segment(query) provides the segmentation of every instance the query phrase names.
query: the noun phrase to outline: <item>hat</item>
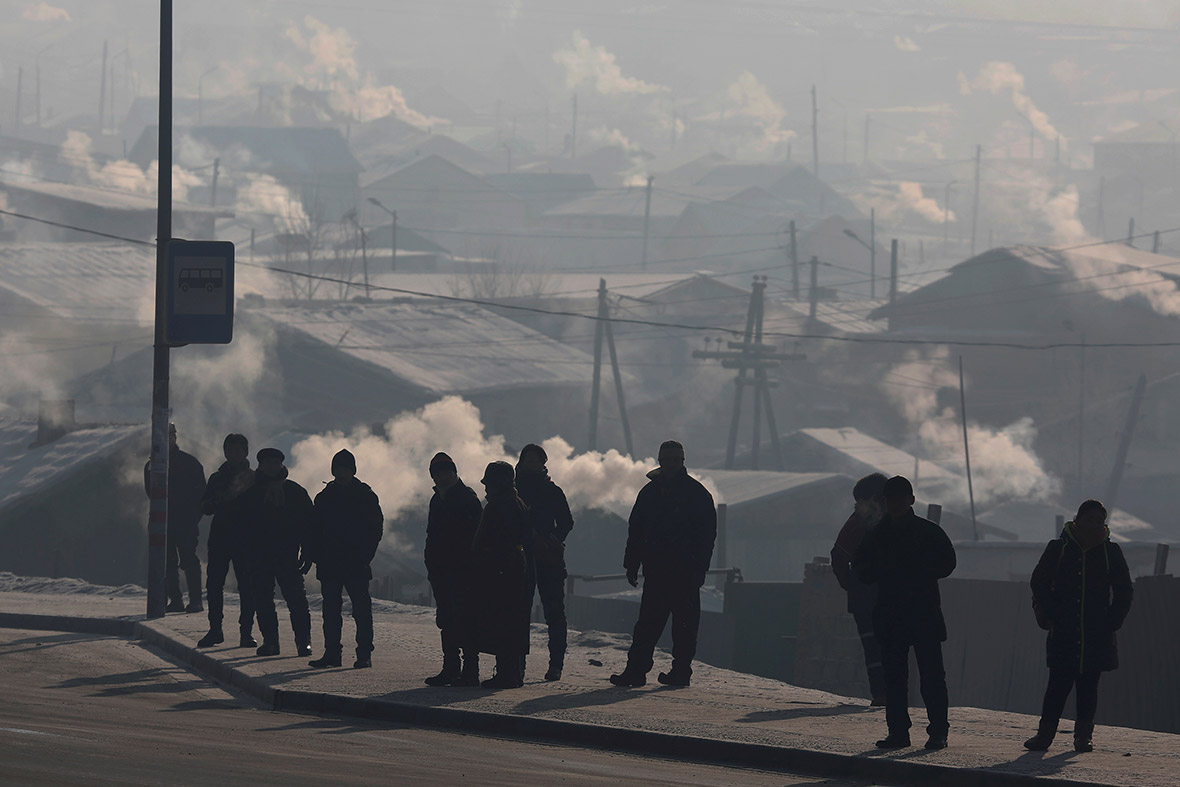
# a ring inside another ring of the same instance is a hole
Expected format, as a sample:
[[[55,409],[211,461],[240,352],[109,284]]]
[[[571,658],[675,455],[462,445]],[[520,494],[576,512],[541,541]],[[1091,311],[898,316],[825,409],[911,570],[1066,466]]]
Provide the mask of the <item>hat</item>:
[[[886,499],[908,499],[914,496],[912,484],[909,480],[902,476],[894,476],[886,481],[883,491],[883,494]]]
[[[429,468],[430,475],[433,475],[438,472],[447,470],[457,473],[457,468],[452,458],[444,452],[437,452],[430,461]]]
[[[257,461],[261,463],[262,462],[269,459],[276,459],[280,462],[285,461],[285,456],[279,449],[272,447],[268,447],[260,450],[257,454]]]
[[[332,457],[331,467],[334,472],[338,467],[348,469],[355,473],[357,469],[356,462],[354,455],[346,449],[342,449]]]
[[[248,440],[245,435],[237,433],[231,433],[224,438],[223,445],[223,450],[228,448],[232,445],[238,445],[244,450],[248,452],[249,448]]]
[[[531,443],[524,446],[519,453],[519,457],[522,461],[527,453],[533,453],[537,455],[542,463],[547,463],[547,455],[544,449],[539,445]]]
[[[486,485],[491,486],[503,487],[512,486],[515,481],[515,472],[512,466],[506,462],[500,461],[495,461],[488,464],[481,482]]]
[[[685,459],[685,452],[682,444],[677,441],[670,440],[662,443],[659,450],[659,459],[663,457]]]

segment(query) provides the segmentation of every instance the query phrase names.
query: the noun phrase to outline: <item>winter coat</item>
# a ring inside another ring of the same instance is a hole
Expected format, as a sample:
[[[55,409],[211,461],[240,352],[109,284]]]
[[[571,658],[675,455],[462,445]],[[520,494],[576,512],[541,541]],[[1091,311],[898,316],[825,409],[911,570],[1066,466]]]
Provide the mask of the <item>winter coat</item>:
[[[948,577],[956,566],[955,550],[946,534],[937,524],[918,516],[911,511],[900,517],[885,516],[862,540],[854,555],[852,569],[861,582],[876,585],[878,595],[873,614],[874,634],[883,643],[908,644],[945,641],[947,637],[946,625],[942,614],[938,580]]]
[[[317,564],[317,579],[341,582],[350,579],[372,580],[370,564],[375,555],[383,535],[384,519],[377,496],[369,486],[355,478],[343,482],[335,480],[327,484],[314,499],[315,515],[312,520],[310,539],[310,558]]]
[[[245,524],[242,520],[240,496],[253,484],[253,473],[247,460],[237,467],[226,461],[210,476],[201,503],[201,513],[212,516],[208,545],[210,551],[225,549],[235,553],[243,544]]]
[[[840,586],[847,594],[847,611],[855,615],[862,614],[871,614],[876,602],[876,586],[861,582],[852,570],[851,562],[858,546],[872,527],[862,516],[854,511],[843,526],[830,553],[833,572]]]
[[[531,472],[518,469],[516,475],[516,484],[519,496],[528,508],[528,517],[531,533],[525,543],[525,550],[530,559],[549,564],[564,564],[564,542],[574,525],[573,519],[567,499],[562,489],[551,480],[546,472]]]
[[[717,528],[715,508],[713,498],[705,487],[681,468],[669,482],[660,479],[661,470],[657,468],[648,474],[650,481],[639,491],[629,519],[628,537],[624,557],[624,567],[629,573],[642,569],[646,578],[658,581],[692,582],[702,587],[711,562]]]
[[[1131,607],[1133,590],[1129,569],[1119,546],[1109,540],[1109,535],[1088,549],[1083,549],[1075,536],[1072,522],[1066,525],[1060,538],[1049,542],[1032,575],[1031,586],[1037,605],[1045,611],[1052,625],[1047,640],[1047,662],[1050,669],[1082,672],[1114,670],[1119,666],[1115,633],[1122,625]]]
[[[436,488],[429,505],[424,557],[428,578],[432,584],[470,576],[473,566],[472,544],[481,519],[483,508],[476,493],[460,480],[444,492]]]
[[[497,492],[490,490],[472,546],[475,560],[476,590],[477,639],[479,651],[501,655],[514,655],[528,652],[530,601],[528,597],[526,558],[523,549],[523,541],[528,532],[527,508],[513,490]]]
[[[203,466],[194,456],[175,447],[170,447],[168,481],[168,532],[186,535],[196,534],[202,515],[202,499],[206,489],[206,479]],[[150,468],[151,464],[150,459],[144,466],[144,491],[150,496]]]
[[[282,567],[300,563],[300,551],[309,541],[309,532],[315,512],[312,501],[302,486],[287,479],[287,468],[282,468],[280,475],[273,479],[255,470],[253,485],[240,496],[242,520],[245,524],[245,537],[252,561],[263,567]]]

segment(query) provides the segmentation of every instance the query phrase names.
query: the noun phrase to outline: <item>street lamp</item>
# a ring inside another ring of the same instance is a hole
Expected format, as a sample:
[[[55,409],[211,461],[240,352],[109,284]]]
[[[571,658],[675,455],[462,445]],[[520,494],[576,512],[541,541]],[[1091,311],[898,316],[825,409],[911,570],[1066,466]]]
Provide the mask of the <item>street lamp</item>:
[[[215,66],[202,73],[198,80],[198,126],[203,126],[203,81],[205,77],[219,69],[219,66]]]
[[[375,197],[369,197],[367,201],[387,213],[392,218],[391,233],[391,270],[396,273],[397,245],[397,212],[389,209]]]
[[[365,292],[366,299],[370,296],[370,287],[368,273],[366,242],[365,229],[359,223],[356,209],[352,209],[341,218],[351,223],[357,230],[359,234],[361,243],[362,258]]]
[[[846,228],[842,231],[845,235],[859,243],[867,249],[870,253],[870,297],[875,299],[875,247],[861,239],[851,228]]]

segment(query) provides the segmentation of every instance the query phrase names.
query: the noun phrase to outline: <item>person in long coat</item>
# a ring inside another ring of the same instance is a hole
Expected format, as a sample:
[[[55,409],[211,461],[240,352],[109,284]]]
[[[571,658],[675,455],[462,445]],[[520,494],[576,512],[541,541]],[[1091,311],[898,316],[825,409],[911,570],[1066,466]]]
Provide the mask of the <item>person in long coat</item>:
[[[1129,569],[1119,546],[1110,540],[1106,509],[1098,500],[1083,501],[1073,521],[1065,525],[1061,537],[1049,542],[1033,573],[1031,583],[1036,608],[1050,627],[1047,639],[1047,661],[1050,673],[1037,734],[1024,743],[1028,750],[1046,751],[1053,741],[1069,694],[1076,687],[1075,751],[1091,752],[1100,673],[1118,668],[1116,635],[1131,607],[1133,590]]]
[[[203,515],[202,501],[206,488],[206,479],[203,467],[196,457],[178,448],[176,425],[169,424],[168,517],[166,539],[167,543],[165,575],[168,602],[166,612],[203,612],[201,564],[196,552],[199,539],[199,523]],[[144,465],[144,491],[150,496],[150,461]],[[189,603],[185,605],[179,578],[181,570],[185,574]]]
[[[909,747],[911,722],[908,711],[908,657],[912,647],[920,674],[920,687],[928,718],[926,749],[941,749],[947,747],[949,705],[941,645],[948,637],[937,582],[951,574],[956,566],[955,549],[943,530],[936,524],[913,513],[914,498],[912,484],[905,478],[897,475],[886,482],[883,492],[887,513],[880,523],[865,535],[852,560],[853,571],[861,582],[877,585],[878,596],[873,616],[874,632],[881,648],[886,690],[886,718],[889,734],[875,745],[882,749]]]
[[[439,629],[443,656],[443,666],[439,673],[424,680],[427,686],[479,686],[479,654],[476,647],[474,610],[476,593],[472,544],[479,525],[483,509],[476,493],[460,479],[454,459],[440,451],[430,461],[429,472],[434,483],[434,493],[429,504],[424,560],[436,607],[435,622]]]
[[[527,567],[523,544],[528,534],[527,509],[516,493],[513,465],[500,461],[488,464],[483,477],[487,500],[472,546],[475,559],[478,651],[496,655],[496,675],[480,684],[486,688],[517,688],[523,685],[521,662],[529,647],[529,601],[527,597]]]
[[[324,657],[308,663],[315,668],[339,667],[342,663],[343,592],[347,591],[356,628],[356,655],[353,668],[370,668],[374,640],[372,602],[369,590],[372,573],[370,566],[383,536],[384,520],[378,497],[371,487],[356,477],[357,468],[354,454],[343,448],[332,459],[331,470],[334,478],[314,499],[315,516],[312,521],[310,558],[316,563],[317,579],[321,582],[324,643]]]

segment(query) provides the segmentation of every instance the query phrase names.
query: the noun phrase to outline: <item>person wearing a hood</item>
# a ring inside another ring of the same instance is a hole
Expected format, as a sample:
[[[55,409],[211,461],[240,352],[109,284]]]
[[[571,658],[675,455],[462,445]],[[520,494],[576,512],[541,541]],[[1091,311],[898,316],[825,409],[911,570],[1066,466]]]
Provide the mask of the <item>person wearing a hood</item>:
[[[298,656],[311,656],[311,623],[303,576],[311,567],[307,551],[300,557],[301,549],[306,549],[314,510],[311,498],[301,485],[289,479],[283,453],[275,448],[264,448],[258,452],[253,486],[241,495],[241,513],[246,524],[257,619],[264,641],[257,651],[258,656],[279,655],[278,625],[274,596],[276,581],[288,607]]]
[[[831,552],[831,565],[836,579],[847,594],[847,611],[853,615],[863,648],[872,706],[885,706],[885,684],[880,648],[873,631],[872,615],[876,600],[876,587],[861,582],[851,570],[851,561],[857,548],[865,536],[881,519],[884,513],[883,489],[887,479],[882,473],[873,473],[859,480],[854,486],[853,493],[855,508],[841,529]]]
[[[372,606],[369,586],[372,576],[370,565],[383,536],[384,520],[378,498],[369,485],[358,479],[355,456],[344,448],[333,457],[331,467],[333,478],[315,498],[310,541],[310,558],[316,565],[316,575],[321,585],[324,644],[324,657],[308,663],[315,668],[340,667],[342,663],[343,592],[347,591],[356,628],[356,656],[353,668],[370,668],[374,641]]]
[[[549,638],[549,665],[544,677],[547,682],[561,679],[567,643],[567,623],[564,600],[567,573],[564,555],[565,540],[573,528],[574,522],[565,494],[559,486],[550,479],[546,465],[548,455],[540,445],[528,444],[521,450],[516,468],[516,488],[521,499],[528,507],[531,533],[524,546],[529,563],[528,603],[531,610],[534,595],[539,591]]]
[[[527,508],[516,493],[513,467],[506,462],[499,461],[488,464],[481,482],[485,485],[487,502],[473,540],[476,580],[476,639],[479,652],[496,655],[496,669],[493,677],[480,683],[484,688],[517,688],[523,685],[521,662],[529,647],[529,613],[527,595],[527,565],[523,546],[528,533]]]
[[[210,631],[197,643],[200,648],[221,644],[224,640],[223,628],[224,586],[231,563],[238,588],[240,609],[239,620],[239,647],[257,647],[252,633],[255,612],[243,530],[245,526],[241,516],[240,496],[253,484],[253,472],[250,467],[248,440],[243,434],[228,434],[223,443],[225,461],[209,479],[201,505],[203,513],[212,516],[208,542],[206,590]]]
[[[175,424],[169,424],[168,514],[167,519],[165,580],[168,600],[166,611],[195,613],[203,611],[201,565],[196,552],[199,538],[199,523],[202,517],[202,499],[206,489],[206,477],[201,463],[192,455],[180,449],[177,444],[177,432]],[[179,580],[180,571],[185,573],[189,602],[186,608]],[[144,465],[144,491],[150,496],[150,461]]]
[[[938,581],[951,575],[957,563],[953,545],[940,526],[913,513],[915,499],[910,481],[897,475],[886,482],[882,491],[887,515],[866,534],[854,554],[852,568],[860,582],[877,586],[877,599],[873,614],[874,633],[881,649],[885,683],[887,736],[875,744],[882,749],[909,747],[911,722],[908,710],[908,655],[912,647],[920,675],[920,688],[928,718],[926,750],[947,748],[949,704],[941,644],[948,636],[942,611]]]
[[[424,555],[428,578],[435,601],[437,626],[440,631],[443,659],[442,671],[424,680],[428,686],[479,686],[479,653],[475,646],[474,597],[476,585],[473,580],[474,560],[472,546],[483,510],[477,494],[460,479],[455,463],[449,455],[439,452],[430,460],[429,473],[434,483],[434,493],[430,501]]]
[[[669,672],[657,675],[661,685],[689,686],[692,672],[691,663],[695,656],[700,616],[700,588],[704,585],[712,557],[717,529],[716,510],[712,496],[701,483],[689,475],[684,465],[685,451],[678,441],[666,441],[659,447],[659,468],[648,473],[649,482],[640,490],[630,516],[627,542],[623,561],[629,584],[638,586],[639,571],[643,569],[644,581],[640,609],[625,670],[610,677],[611,683],[618,686],[643,686],[653,665],[654,650],[670,616],[672,621],[672,665]]]
[[[1049,542],[1032,575],[1031,586],[1036,607],[1048,624],[1047,660],[1050,673],[1037,734],[1025,742],[1025,748],[1035,751],[1047,751],[1054,738],[1069,694],[1076,686],[1076,720],[1074,730],[1074,751],[1091,752],[1100,674],[1118,668],[1118,659],[1115,633],[1120,629],[1132,605],[1133,588],[1129,569],[1119,545],[1110,541],[1106,508],[1097,500],[1085,500],[1078,509],[1075,519],[1065,525],[1061,537]]]

